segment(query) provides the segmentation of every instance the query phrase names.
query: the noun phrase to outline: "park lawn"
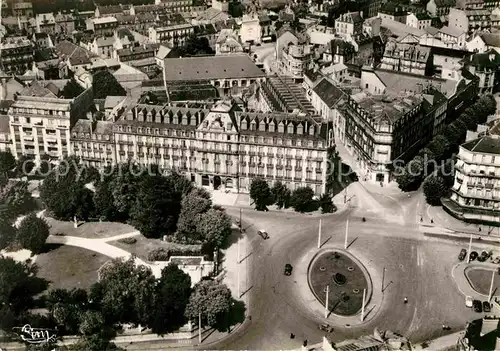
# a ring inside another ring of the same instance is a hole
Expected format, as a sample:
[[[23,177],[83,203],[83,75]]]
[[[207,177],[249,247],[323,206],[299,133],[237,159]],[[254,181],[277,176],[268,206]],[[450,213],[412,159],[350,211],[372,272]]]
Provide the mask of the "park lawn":
[[[87,222],[79,225],[78,228],[74,228],[74,222],[61,221],[48,217],[46,219],[50,226],[50,235],[62,234],[69,236],[74,236],[84,238],[94,239],[107,238],[136,231],[136,229],[130,225],[116,222]]]
[[[107,242],[110,244],[127,251],[142,259],[147,261],[149,252],[155,249],[162,248],[167,250],[169,249],[174,250],[178,249],[195,248],[200,248],[201,245],[186,245],[168,242],[164,241],[160,239],[153,239],[147,238],[142,235],[132,237],[138,240],[133,244],[127,244],[120,240],[113,241]]]
[[[37,255],[35,263],[39,268],[37,276],[49,280],[49,289],[63,288],[67,289],[76,288],[89,289],[91,285],[97,281],[97,272],[100,267],[111,258],[82,248],[64,245],[62,246],[56,245],[50,245],[51,251]]]
[[[481,294],[485,295],[489,295],[490,288],[493,270],[486,268],[477,268],[475,267],[471,269],[466,269],[465,273],[473,289]],[[493,290],[492,294],[498,296],[500,293],[500,279],[495,277]],[[496,270],[494,274],[497,275]]]

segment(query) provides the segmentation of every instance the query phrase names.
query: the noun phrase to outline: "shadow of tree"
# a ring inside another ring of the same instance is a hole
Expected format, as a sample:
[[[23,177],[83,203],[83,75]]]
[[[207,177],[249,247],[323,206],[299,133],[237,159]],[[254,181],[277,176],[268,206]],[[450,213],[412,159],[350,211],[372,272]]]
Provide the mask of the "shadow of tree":
[[[219,316],[217,324],[213,327],[217,330],[221,332],[225,331],[230,332],[232,326],[242,323],[245,319],[246,307],[244,302],[240,300],[233,299],[232,305],[230,311]]]

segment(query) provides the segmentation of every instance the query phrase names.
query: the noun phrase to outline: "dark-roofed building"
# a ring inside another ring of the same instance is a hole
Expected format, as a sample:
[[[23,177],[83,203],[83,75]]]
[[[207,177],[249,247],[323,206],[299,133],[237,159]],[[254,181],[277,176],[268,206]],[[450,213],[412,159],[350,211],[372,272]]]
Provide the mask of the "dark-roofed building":
[[[479,90],[481,94],[488,93],[492,93],[497,90],[500,84],[500,55],[495,49],[490,49],[489,51],[482,53],[476,53],[466,60],[465,67],[473,74],[479,78]]]
[[[431,62],[430,48],[419,45],[402,43],[398,43],[394,41],[390,41],[386,46],[380,68],[385,69],[410,73],[425,75],[427,70],[429,69],[429,62]]]
[[[316,84],[312,90],[311,99],[311,103],[325,121],[333,122],[334,132],[337,137],[341,140],[344,140],[344,129],[340,127],[346,123],[339,119],[343,117],[337,113],[336,106],[346,98],[346,93],[340,88],[335,85],[333,81],[327,78],[323,78]]]
[[[235,55],[179,58],[166,59],[164,65],[164,79],[166,88],[172,82],[176,82],[183,81],[187,82],[194,81],[207,81],[219,90],[221,95],[238,95],[245,88],[258,81],[264,81],[266,74],[258,68],[248,55]]]
[[[452,190],[452,194],[449,200],[442,202],[446,210],[454,216],[466,221],[473,222],[500,223],[500,138],[499,131],[500,122],[498,119],[486,135],[462,144],[459,148],[458,158],[455,167],[455,180]]]
[[[339,63],[346,63],[352,59],[355,55],[356,51],[353,45],[350,43],[341,39],[335,39],[330,42],[327,49],[323,54],[323,61],[328,62],[332,62],[336,64]]]
[[[139,46],[131,46],[125,49],[120,49],[116,51],[117,56],[120,62],[124,62],[136,60],[140,60],[148,58],[154,58],[160,46],[159,44],[146,44]]]
[[[95,13],[95,17],[115,16],[117,15],[126,14],[130,14],[130,5],[119,5],[99,6],[99,4],[96,8]]]
[[[3,39],[0,45],[0,68],[7,73],[14,73],[20,75],[24,74],[26,70],[30,69],[34,60],[34,54],[35,50],[33,45],[29,39],[25,37],[8,37]]]
[[[377,16],[383,19],[387,19],[405,24],[406,22],[407,11],[399,4],[391,2],[387,2],[383,5],[382,5],[379,11]]]
[[[61,58],[66,61],[67,66],[70,70],[75,71],[78,67],[87,68],[91,67],[92,59],[98,57],[88,50],[85,49],[68,41],[62,41],[55,46],[55,50],[59,56]]]
[[[349,13],[341,14],[335,21],[335,32],[341,35],[348,35],[352,36],[357,35],[362,33],[363,18],[359,12],[347,12]]]

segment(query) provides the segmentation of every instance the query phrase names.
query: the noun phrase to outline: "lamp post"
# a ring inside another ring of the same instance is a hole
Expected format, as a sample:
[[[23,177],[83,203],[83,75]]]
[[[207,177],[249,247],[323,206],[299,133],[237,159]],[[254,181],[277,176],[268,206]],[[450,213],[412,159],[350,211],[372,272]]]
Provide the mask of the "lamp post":
[[[325,318],[328,318],[328,314],[329,310],[328,312],[329,295],[329,286],[328,284],[326,288],[326,292],[325,309]]]
[[[470,256],[472,245],[472,234],[470,234],[469,249],[467,254],[468,254],[467,264],[468,263],[470,262]]]
[[[492,271],[492,275],[490,287],[488,298],[488,302],[490,302],[492,298],[492,294],[493,290],[494,280],[496,271],[494,271],[496,270]]]
[[[381,290],[383,293],[384,291],[385,275],[386,270],[385,266],[383,269],[382,283]]]
[[[320,219],[319,222],[318,240],[318,250],[321,246],[321,235],[322,223],[322,219]]]
[[[347,249],[347,245],[348,235],[348,231],[349,221],[347,218],[346,225],[345,238],[344,249],[348,250]]]
[[[202,339],[201,324],[201,313],[200,311],[198,320],[199,322],[199,329],[198,336],[199,342],[201,345]]]
[[[366,290],[367,289],[363,289],[363,294],[362,307],[361,318],[361,322],[365,321],[364,320],[365,306]]]

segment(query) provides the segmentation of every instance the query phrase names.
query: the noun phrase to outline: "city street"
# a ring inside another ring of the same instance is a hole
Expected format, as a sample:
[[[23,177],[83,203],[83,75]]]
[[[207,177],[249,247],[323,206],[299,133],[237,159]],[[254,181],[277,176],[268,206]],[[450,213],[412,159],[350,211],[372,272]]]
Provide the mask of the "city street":
[[[259,46],[254,45],[251,49],[251,57],[254,57],[254,55],[257,55],[257,63],[264,63],[264,68],[269,75],[275,72],[275,67],[272,65],[275,61],[275,48],[276,42],[272,42],[270,43],[263,43]]]
[[[323,216],[323,247],[343,247],[346,221],[349,217],[349,250],[366,266],[378,273],[377,279],[384,275],[384,289],[382,306],[376,306],[365,324],[347,327],[340,318],[330,317],[328,323],[336,327],[331,336],[335,341],[372,333],[375,327],[382,330],[386,329],[405,335],[415,342],[427,340],[444,334],[441,327],[444,323],[456,330],[463,328],[468,320],[480,316],[464,306],[464,297],[456,287],[451,272],[463,243],[426,237],[418,230],[419,214],[419,198],[396,195],[387,197],[372,195],[379,204],[377,210],[375,203],[370,206],[369,201],[363,201],[362,189],[357,189],[358,200],[352,199],[351,207],[332,215]],[[322,316],[312,310],[310,305],[301,300],[293,273],[290,277],[283,275],[285,263],[291,263],[294,267],[310,264],[300,259],[311,250],[317,250],[318,217],[282,212],[259,212],[244,208],[242,217],[252,252],[247,253],[251,271],[248,286],[242,287],[242,291],[248,290],[249,312],[251,319],[224,340],[214,345],[220,349],[276,349],[297,348],[306,339],[311,343],[319,342],[324,333],[318,329],[318,324],[326,322]],[[266,229],[271,238],[265,241],[255,233],[260,229]],[[239,216],[239,208],[228,208],[229,214],[235,217]],[[296,339],[290,339],[290,333],[295,333]],[[408,298],[408,304],[403,303],[404,296]],[[362,222],[362,217],[366,217],[368,221]]]

